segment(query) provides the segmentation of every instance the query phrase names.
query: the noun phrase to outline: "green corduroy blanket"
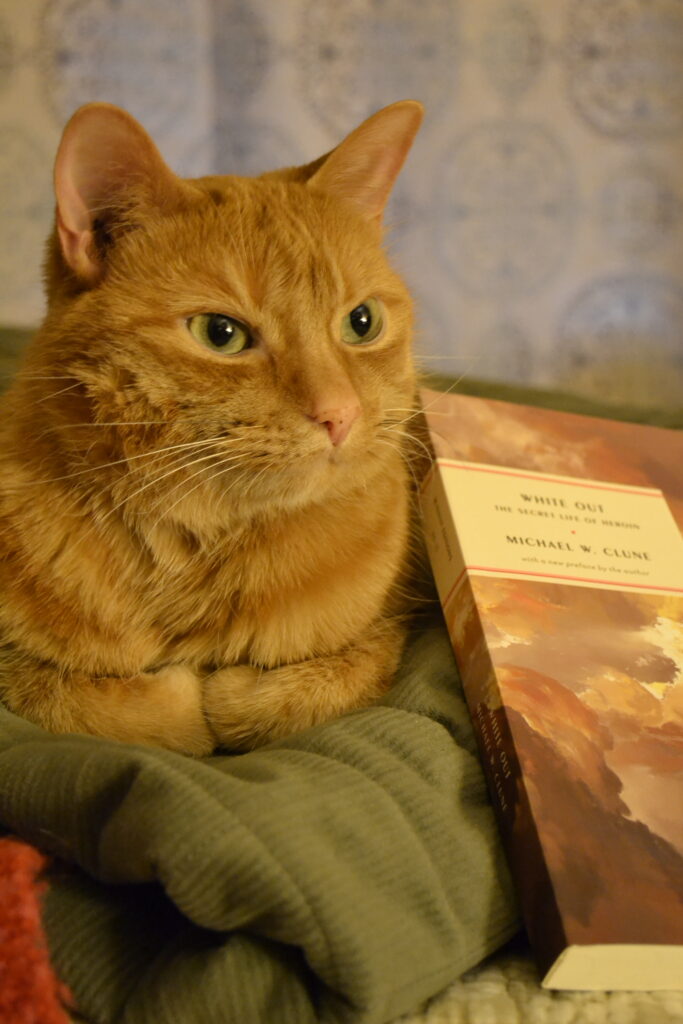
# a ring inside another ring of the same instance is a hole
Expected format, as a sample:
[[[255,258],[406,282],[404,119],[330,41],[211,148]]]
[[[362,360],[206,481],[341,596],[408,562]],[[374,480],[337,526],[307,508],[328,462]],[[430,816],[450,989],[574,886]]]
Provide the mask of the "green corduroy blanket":
[[[60,857],[65,866],[53,870],[45,904],[45,920],[54,965],[86,1018],[100,1024],[302,1024],[316,1021],[383,1022],[412,1009],[499,946],[517,930],[517,914],[447,637],[442,627],[424,631],[408,651],[399,682],[383,705],[363,710],[251,754],[194,760],[168,752],[80,736],[53,736],[0,709],[0,821],[11,831]]]
[[[414,1008],[502,944],[518,927],[517,911],[477,756],[467,711],[444,627],[439,624],[418,634],[406,655],[398,683],[383,703],[252,753],[194,761],[172,753],[80,736],[52,736],[0,709],[0,825],[58,856],[45,900],[45,920],[53,961],[85,1018],[95,1024],[304,1024],[315,1021],[380,1024]],[[597,414],[596,405],[552,396],[542,403]],[[680,424],[678,412],[661,417],[620,409],[621,417]],[[499,397],[531,401],[530,393],[499,393]]]

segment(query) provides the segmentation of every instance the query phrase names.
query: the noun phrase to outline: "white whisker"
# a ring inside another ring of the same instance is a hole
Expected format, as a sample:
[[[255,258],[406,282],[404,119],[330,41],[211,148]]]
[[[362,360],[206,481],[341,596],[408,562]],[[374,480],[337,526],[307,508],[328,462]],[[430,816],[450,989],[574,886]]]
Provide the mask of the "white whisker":
[[[48,484],[71,479],[89,474],[96,473],[102,470],[163,454],[190,448],[199,448],[208,446],[222,440],[219,436],[202,440],[177,444],[127,457],[107,463],[100,464],[62,476],[26,482],[22,487],[27,487]]]
[[[419,490],[419,484],[411,465],[400,448],[387,439],[378,437],[377,439],[378,443],[383,444],[398,453],[412,477],[418,502],[418,505],[420,503]]]
[[[272,469],[274,465],[277,465],[277,461],[272,459],[266,462],[256,475],[248,481],[248,488],[253,491],[259,480],[264,476]]]
[[[202,456],[189,462],[182,462],[159,476],[155,476],[143,485],[127,495],[109,510],[106,515],[101,521],[102,522],[111,515],[118,509],[138,495],[178,472],[188,469],[193,466],[216,458],[218,454],[215,450],[206,455]]]
[[[411,415],[400,421],[401,424],[405,424],[410,420],[430,409],[440,398],[443,395],[452,393],[462,381],[467,374],[463,373],[446,389],[444,391],[440,391],[435,398],[425,405],[420,407],[414,411]]]
[[[77,380],[74,384],[70,385],[48,395],[44,396],[36,401],[36,404],[40,404],[67,392],[71,391],[81,386],[81,381]]]
[[[0,371],[0,376],[10,376],[14,378],[18,378],[30,380],[54,380],[75,379],[75,375],[46,375],[25,373],[20,371]]]
[[[391,414],[401,412],[415,414],[422,410],[421,408],[416,410],[414,406],[412,407],[397,407],[387,408],[385,411],[386,414]],[[439,412],[432,412],[432,415],[448,417],[452,414]],[[406,422],[402,420],[396,422]]]
[[[149,481],[140,488],[129,495],[110,509],[98,522],[102,523],[128,500],[137,494],[163,479],[184,468],[188,465],[185,461],[181,463],[160,476],[156,475]],[[167,455],[161,455],[156,461],[151,464],[152,472],[159,463],[163,464],[168,457]],[[77,493],[71,502],[71,506],[78,505],[81,495]],[[147,472],[151,469],[148,463],[144,468]],[[209,444],[205,441],[202,446],[204,448]],[[80,516],[83,514],[78,512],[74,515]],[[204,457],[207,458],[213,457],[213,454]],[[141,467],[135,467],[136,470]]]
[[[442,360],[457,361],[461,362],[465,360],[472,361],[472,355],[460,355],[438,354],[424,355],[416,352],[414,357],[416,362],[419,363],[426,361],[438,361]]]
[[[55,432],[64,429],[90,428],[95,427],[130,426],[165,425],[169,424],[167,420],[157,420],[155,421],[97,421],[67,424],[59,424],[59,426],[50,428],[45,432]]]
[[[221,467],[225,467],[229,463],[243,461],[248,458],[249,453],[239,453],[236,455],[222,455],[221,451],[216,451],[212,457],[219,459]],[[169,497],[180,487],[187,484],[197,476],[201,476],[204,469],[203,467],[194,473],[186,480],[181,481],[172,488],[168,493],[163,495],[160,499],[151,506],[151,510],[158,507],[164,499]],[[204,461],[208,461],[208,457],[200,458],[184,464],[182,468],[188,468]],[[172,507],[173,507],[186,496],[182,494],[180,498]],[[206,482],[211,479],[217,474],[215,474],[207,478]],[[202,480],[196,486],[201,486]]]
[[[388,432],[397,435],[408,442],[419,445],[426,454],[430,464],[433,462],[433,454],[427,445],[419,438],[413,434],[400,430],[399,426],[394,427],[386,426],[382,429]]]
[[[218,476],[223,474],[227,469],[237,469],[240,467],[234,466],[229,467],[227,463],[238,461],[245,459],[248,456],[244,453],[240,455],[227,457],[222,461],[219,469],[204,480],[200,480],[197,484],[188,491],[184,492],[172,505],[164,510],[162,514],[152,525],[151,530],[156,529],[163,519],[168,516],[173,509],[203,484],[207,484]],[[177,489],[177,487],[190,482],[197,476],[201,476],[203,470],[198,470],[196,473],[192,474],[187,481],[183,481],[173,489],[170,493]],[[159,501],[153,507],[158,507]]]

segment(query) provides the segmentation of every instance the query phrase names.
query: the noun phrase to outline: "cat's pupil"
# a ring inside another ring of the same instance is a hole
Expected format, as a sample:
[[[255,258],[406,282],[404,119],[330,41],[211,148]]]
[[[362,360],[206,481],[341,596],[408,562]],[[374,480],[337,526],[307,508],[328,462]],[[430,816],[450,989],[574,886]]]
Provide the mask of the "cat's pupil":
[[[361,304],[352,311],[349,315],[350,324],[355,333],[360,337],[364,337],[368,332],[372,325],[372,315],[368,306]]]
[[[219,347],[227,345],[233,338],[235,333],[236,327],[233,321],[228,316],[217,314],[211,316],[207,325],[207,336],[209,340],[214,346]]]

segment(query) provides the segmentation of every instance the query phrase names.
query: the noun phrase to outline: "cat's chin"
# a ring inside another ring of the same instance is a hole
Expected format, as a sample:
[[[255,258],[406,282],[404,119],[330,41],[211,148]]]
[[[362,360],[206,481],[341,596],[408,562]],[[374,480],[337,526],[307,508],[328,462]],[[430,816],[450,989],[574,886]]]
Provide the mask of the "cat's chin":
[[[327,449],[320,453],[319,458],[323,465],[334,467],[348,465],[350,460],[348,454],[345,450],[331,446]]]
[[[379,477],[386,474],[389,468],[387,463],[392,461],[384,452],[374,453],[364,450],[330,446],[279,467],[268,480],[264,479],[257,490],[240,494],[235,511],[246,516],[289,513],[324,504],[334,498],[349,498],[354,492],[366,497],[369,489]]]

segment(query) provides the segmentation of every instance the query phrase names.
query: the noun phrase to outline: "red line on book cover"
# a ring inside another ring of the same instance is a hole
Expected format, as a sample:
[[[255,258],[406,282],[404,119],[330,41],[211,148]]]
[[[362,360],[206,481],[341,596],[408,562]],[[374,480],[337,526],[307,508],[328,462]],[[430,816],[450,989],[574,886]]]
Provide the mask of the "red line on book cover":
[[[625,582],[621,581],[617,584],[607,580],[559,574],[532,572],[527,570],[510,570],[481,565],[466,565],[457,578],[445,597],[443,603],[447,606],[456,591],[463,577],[466,573],[479,571],[484,572],[496,573],[512,579],[523,576],[541,580],[560,580],[600,585],[614,590],[629,589],[640,589],[646,591],[660,591],[664,593],[683,593],[683,587],[660,586],[648,583],[644,584]]]
[[[631,494],[646,497],[662,497],[662,491],[654,488],[621,486],[612,483],[590,482],[570,477],[562,477],[541,472],[533,474],[510,470],[504,467],[488,466],[452,460],[438,457],[438,464],[473,472],[488,473],[532,480],[542,479],[543,482],[561,484],[569,484],[573,487],[578,487]]]

